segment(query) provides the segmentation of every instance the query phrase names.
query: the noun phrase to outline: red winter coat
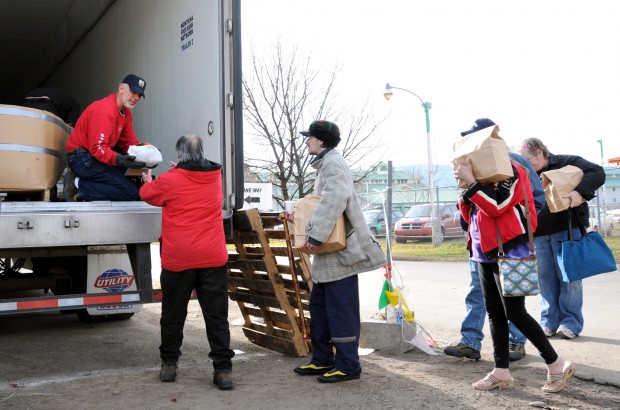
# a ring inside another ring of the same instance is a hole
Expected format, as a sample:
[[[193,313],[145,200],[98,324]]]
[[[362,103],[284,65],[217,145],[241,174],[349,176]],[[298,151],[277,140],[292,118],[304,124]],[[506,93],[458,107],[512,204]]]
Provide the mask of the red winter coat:
[[[112,94],[105,98],[94,102],[87,107],[79,118],[66,144],[66,152],[79,148],[87,149],[94,158],[103,163],[110,166],[116,166],[116,158],[117,152],[111,149],[116,147],[121,153],[126,154],[129,146],[141,143],[136,137],[132,122],[132,114],[130,109],[124,108],[122,115],[119,111],[116,99],[116,94]]]
[[[221,165],[204,160],[200,163],[179,163],[176,168],[164,173],[152,182],[145,183],[140,189],[139,193],[142,200],[152,205],[162,207],[161,266],[166,270],[175,272],[197,268],[213,268],[225,265],[228,259],[223,223],[222,205],[223,201]]]
[[[537,224],[537,216],[531,188],[527,172],[519,164],[512,162],[514,176],[506,180],[493,184],[483,185],[476,183],[463,193],[459,201],[459,210],[465,222],[471,227],[470,223],[472,206],[478,207],[477,222],[480,232],[481,247],[487,258],[492,259],[496,258],[498,245],[496,227],[499,227],[500,234],[505,252],[524,242],[528,242],[527,223],[525,216],[525,205],[523,185],[527,194],[531,223],[535,232]],[[467,241],[471,241],[471,235]]]

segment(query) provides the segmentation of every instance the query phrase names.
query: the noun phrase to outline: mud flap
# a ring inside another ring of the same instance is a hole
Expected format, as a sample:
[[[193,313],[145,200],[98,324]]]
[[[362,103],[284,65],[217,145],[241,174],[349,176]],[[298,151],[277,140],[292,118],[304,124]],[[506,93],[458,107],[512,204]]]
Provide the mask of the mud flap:
[[[89,294],[94,293],[105,293],[138,291],[135,278],[126,245],[107,245],[105,246],[89,246],[87,252],[87,271],[88,275],[86,292]],[[87,309],[88,315],[106,315],[135,313],[142,310],[142,304],[119,304],[108,306],[101,306]]]

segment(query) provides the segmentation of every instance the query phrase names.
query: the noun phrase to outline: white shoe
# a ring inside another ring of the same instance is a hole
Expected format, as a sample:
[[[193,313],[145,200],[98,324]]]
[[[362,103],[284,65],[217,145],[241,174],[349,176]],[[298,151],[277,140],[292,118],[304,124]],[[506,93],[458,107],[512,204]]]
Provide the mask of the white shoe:
[[[551,337],[555,335],[555,332],[549,328],[547,327],[542,326],[542,329],[546,337]]]
[[[557,335],[563,338],[564,339],[572,339],[576,337],[577,335],[571,330],[567,327],[563,325],[560,325],[559,329],[558,327]]]

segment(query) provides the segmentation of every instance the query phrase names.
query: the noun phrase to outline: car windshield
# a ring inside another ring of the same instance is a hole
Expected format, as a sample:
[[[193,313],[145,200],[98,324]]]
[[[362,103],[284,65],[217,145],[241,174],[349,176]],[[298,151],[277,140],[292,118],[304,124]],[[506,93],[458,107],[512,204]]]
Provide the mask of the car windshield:
[[[364,212],[364,215],[366,222],[375,222],[378,218],[382,211],[378,210],[376,211],[370,211]]]
[[[430,217],[430,206],[426,205],[421,205],[419,206],[415,206],[409,209],[409,210],[405,215],[405,217],[413,218],[426,217]]]

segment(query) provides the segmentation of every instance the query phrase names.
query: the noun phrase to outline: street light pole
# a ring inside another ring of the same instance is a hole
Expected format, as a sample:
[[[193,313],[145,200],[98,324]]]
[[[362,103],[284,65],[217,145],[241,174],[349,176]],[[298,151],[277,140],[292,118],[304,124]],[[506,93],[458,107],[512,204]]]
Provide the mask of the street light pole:
[[[599,231],[603,236],[607,236],[607,222],[605,217],[601,221],[601,216],[602,212],[600,200],[601,193],[604,192],[601,188],[604,188],[604,185],[598,189],[597,196],[597,215]],[[602,167],[604,163],[603,150],[603,146],[602,139],[598,139],[597,142],[599,143],[600,147],[601,163]],[[604,200],[603,202],[603,208],[604,206]],[[602,214],[605,215],[607,214]]]
[[[434,197],[434,189],[432,163],[432,154],[430,128],[430,122],[429,111],[432,107],[431,102],[426,102],[416,94],[409,90],[403,88],[391,86],[388,82],[383,96],[388,100],[390,100],[393,94],[392,90],[394,89],[404,91],[414,96],[419,99],[425,112],[427,145],[429,188],[429,204],[431,212],[431,226],[432,244],[435,246],[441,243],[440,226],[439,220],[437,218]]]

